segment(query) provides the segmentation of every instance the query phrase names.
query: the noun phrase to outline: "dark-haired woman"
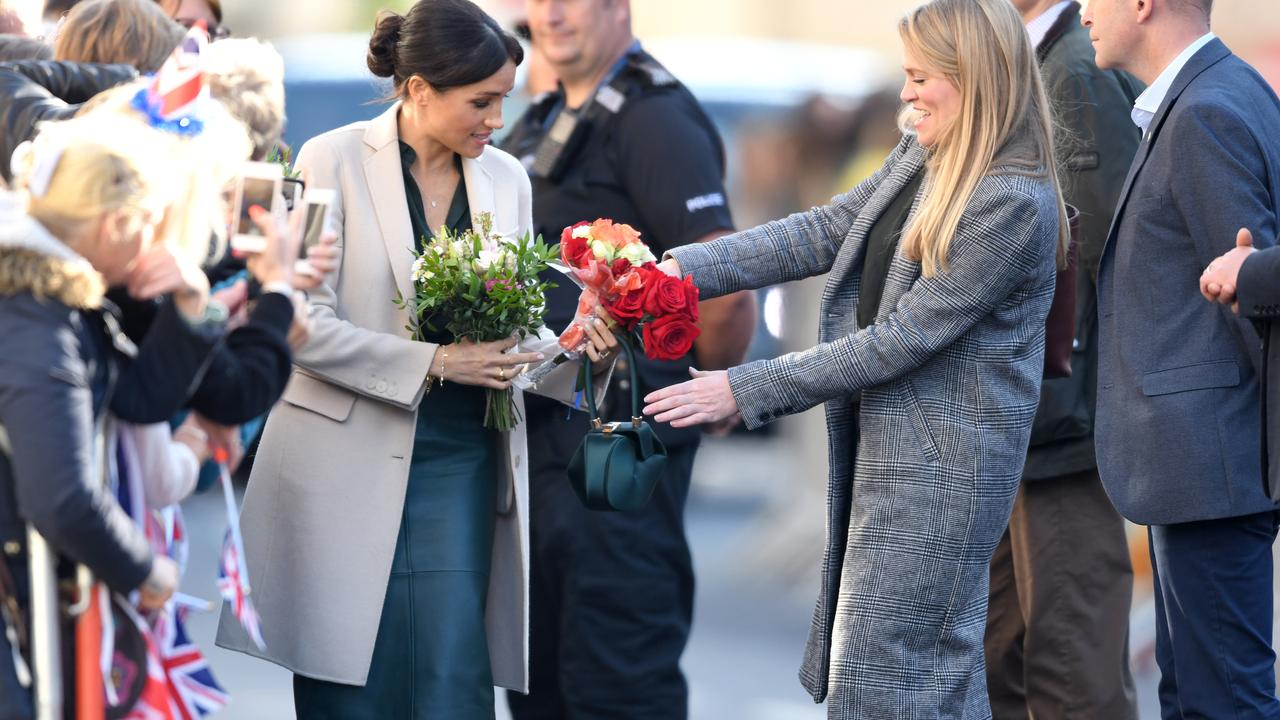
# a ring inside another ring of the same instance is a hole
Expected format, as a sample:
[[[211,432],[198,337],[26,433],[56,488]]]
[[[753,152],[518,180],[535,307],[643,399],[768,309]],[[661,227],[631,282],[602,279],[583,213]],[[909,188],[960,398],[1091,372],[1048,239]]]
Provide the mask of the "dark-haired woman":
[[[218,643],[282,664],[293,671],[297,717],[310,719],[493,718],[493,685],[527,692],[527,468],[524,426],[504,434],[483,428],[485,388],[505,388],[520,366],[552,351],[556,338],[544,332],[523,342],[474,343],[439,334],[422,343],[407,337],[408,315],[391,302],[398,293],[411,298],[411,249],[445,228],[461,232],[486,212],[502,235],[523,236],[531,226],[529,181],[518,161],[488,145],[523,52],[515,40],[468,0],[419,0],[405,16],[382,13],[370,43],[368,65],[375,74],[394,78],[398,101],[380,117],[325,133],[304,145],[297,160],[312,186],[337,190],[342,252],[339,268],[312,297],[314,326],[311,340],[297,354],[294,376],[264,431],[242,513],[245,552],[266,647],[257,649],[225,608]],[[571,403],[577,370],[566,365],[538,391]],[[617,343],[607,331],[592,331],[592,359]]]

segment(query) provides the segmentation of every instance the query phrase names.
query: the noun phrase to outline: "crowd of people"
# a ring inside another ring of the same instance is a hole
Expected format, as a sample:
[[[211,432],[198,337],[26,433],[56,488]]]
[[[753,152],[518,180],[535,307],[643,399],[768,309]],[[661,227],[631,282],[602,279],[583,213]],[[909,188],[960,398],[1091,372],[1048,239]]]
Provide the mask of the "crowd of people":
[[[1127,639],[1133,576],[1121,518],[1147,526],[1154,572],[1161,715],[1167,718],[1279,717],[1273,643],[1272,550],[1280,524],[1280,248],[1280,99],[1210,31],[1211,0],[927,0],[902,18],[901,140],[872,176],[825,205],[736,233],[725,190],[723,142],[696,99],[633,35],[629,0],[528,0],[526,23],[511,33],[469,0],[417,0],[406,13],[380,12],[369,37],[367,68],[393,85],[385,113],[307,140],[286,172],[334,196],[320,242],[302,248],[303,209],[244,207],[262,247],[233,250],[248,163],[283,156],[284,62],[267,42],[228,36],[218,0],[85,0],[47,4],[48,27],[27,34],[0,2],[0,484],[0,720],[77,715],[119,701],[109,682],[78,683],[77,614],[93,579],[153,624],[178,601],[182,560],[151,522],[195,491],[208,462],[234,467],[264,421],[240,517],[257,623],[225,604],[216,642],[290,669],[298,718],[493,718],[496,686],[516,719],[688,717],[688,688],[679,664],[691,628],[694,580],[683,518],[700,433],[748,429],[824,404],[829,440],[827,547],[800,681],[831,718],[1137,718]],[[634,383],[616,371],[619,342],[605,316],[586,327],[592,376],[570,361],[526,392],[511,379],[554,352],[580,301],[570,281],[546,295],[545,327],[520,339],[482,343],[438,329],[416,339],[408,332],[413,250],[482,222],[507,237],[546,236],[598,216],[636,227],[670,276],[693,278],[701,294],[701,337],[681,361],[636,360]],[[667,460],[654,496],[640,511],[589,511],[566,480],[574,448],[591,426],[579,392],[590,382],[606,416],[656,420]],[[747,364],[756,288],[825,274],[817,346]],[[541,92],[497,148],[503,104],[527,58]],[[486,391],[511,389],[521,422],[508,432],[485,427]],[[63,637],[56,664],[37,664],[38,636],[52,624]]]

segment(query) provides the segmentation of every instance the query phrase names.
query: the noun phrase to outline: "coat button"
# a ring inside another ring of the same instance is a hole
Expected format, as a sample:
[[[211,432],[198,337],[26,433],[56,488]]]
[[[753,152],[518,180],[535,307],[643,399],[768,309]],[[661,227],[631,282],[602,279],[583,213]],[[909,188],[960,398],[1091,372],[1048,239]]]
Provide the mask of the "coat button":
[[[379,381],[376,385],[376,391],[379,393],[384,393],[388,390],[388,385],[386,381]]]
[[[376,387],[376,380],[371,377],[366,384],[366,388],[369,390],[374,390]]]

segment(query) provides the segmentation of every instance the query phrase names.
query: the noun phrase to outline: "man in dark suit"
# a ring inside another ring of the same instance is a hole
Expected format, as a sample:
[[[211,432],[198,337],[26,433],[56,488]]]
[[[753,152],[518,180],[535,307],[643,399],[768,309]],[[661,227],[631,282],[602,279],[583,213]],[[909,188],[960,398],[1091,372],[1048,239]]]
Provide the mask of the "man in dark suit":
[[[1132,75],[1097,68],[1088,32],[1080,23],[1080,4],[1069,0],[1011,0],[1025,21],[1060,128],[1058,151],[1065,200],[1079,210],[1076,328],[1071,377],[1044,380],[1019,493],[1007,529],[992,559],[985,648],[988,692],[994,720],[1049,720],[1084,717],[1130,720],[1138,716],[1133,682],[1128,665],[1128,631],[1133,581],[1124,524],[1105,492],[1098,475],[1093,434],[1098,359],[1096,282],[1098,263],[1125,178],[1142,136],[1129,117],[1132,104],[1144,88]]]
[[[1135,103],[1132,116],[1144,135],[1122,192],[1099,268],[1100,353],[1096,439],[1100,473],[1111,500],[1126,518],[1149,526],[1157,616],[1156,658],[1161,669],[1160,698],[1164,717],[1280,717],[1274,674],[1276,655],[1272,648],[1272,548],[1280,521],[1276,505],[1262,490],[1259,442],[1261,341],[1253,324],[1196,297],[1202,268],[1229,248],[1231,235],[1243,223],[1270,246],[1280,218],[1280,101],[1255,70],[1237,58],[1209,30],[1210,0],[1093,0],[1084,15],[1100,67],[1127,70],[1149,85]]]
[[[1264,371],[1261,376],[1264,407],[1262,430],[1263,462],[1267,470],[1265,490],[1273,500],[1280,501],[1280,246],[1261,251],[1253,247],[1252,233],[1243,227],[1237,234],[1237,247],[1214,260],[1205,271],[1201,279],[1201,290],[1207,299],[1231,305],[1240,316],[1256,321],[1264,342]]]

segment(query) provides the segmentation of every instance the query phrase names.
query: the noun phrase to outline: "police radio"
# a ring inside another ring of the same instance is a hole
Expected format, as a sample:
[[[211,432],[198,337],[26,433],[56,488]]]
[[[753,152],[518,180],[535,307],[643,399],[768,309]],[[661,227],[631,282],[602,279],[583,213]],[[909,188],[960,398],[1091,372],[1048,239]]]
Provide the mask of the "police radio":
[[[547,133],[536,149],[530,171],[535,176],[557,183],[563,176],[575,148],[586,135],[585,131],[588,121],[579,118],[579,113],[589,109],[585,108],[577,112],[565,108],[560,112]]]
[[[549,130],[537,146],[529,170],[533,176],[557,183],[561,180],[578,147],[586,137],[593,120],[605,114],[616,114],[626,101],[628,91],[634,80],[625,73],[616,73],[577,111],[565,107],[559,112]]]

